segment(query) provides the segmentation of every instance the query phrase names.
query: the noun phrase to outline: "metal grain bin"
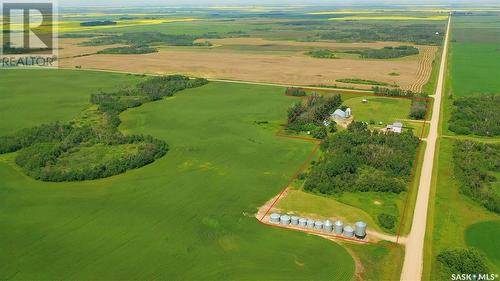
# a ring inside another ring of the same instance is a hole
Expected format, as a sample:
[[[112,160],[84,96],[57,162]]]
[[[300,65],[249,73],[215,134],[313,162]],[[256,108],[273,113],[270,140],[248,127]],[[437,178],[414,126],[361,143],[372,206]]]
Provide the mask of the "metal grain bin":
[[[323,222],[321,221],[316,221],[314,224],[314,228],[318,230],[322,230],[323,228]]]
[[[325,220],[323,224],[323,230],[326,232],[332,232],[333,230],[333,222],[329,220]]]
[[[270,222],[273,223],[279,223],[280,221],[280,219],[281,215],[276,213],[274,213],[270,215]]]
[[[300,218],[299,221],[299,226],[302,227],[306,227],[307,225],[307,219],[305,218]]]
[[[294,225],[298,225],[299,223],[299,219],[301,219],[297,216],[291,216],[291,224]]]
[[[335,233],[338,234],[342,234],[343,230],[344,224],[342,221],[338,220],[335,222],[334,229]]]
[[[364,238],[366,235],[367,224],[366,223],[362,221],[359,221],[355,223],[355,234],[357,238]]]
[[[343,230],[343,235],[346,237],[353,237],[354,235],[354,229],[350,226],[345,226]]]
[[[291,219],[290,216],[286,215],[282,215],[280,218],[280,223],[284,225],[286,225],[290,224]]]
[[[314,228],[314,222],[315,224],[314,220],[308,219],[306,224],[307,226],[307,228],[312,228],[310,229]]]

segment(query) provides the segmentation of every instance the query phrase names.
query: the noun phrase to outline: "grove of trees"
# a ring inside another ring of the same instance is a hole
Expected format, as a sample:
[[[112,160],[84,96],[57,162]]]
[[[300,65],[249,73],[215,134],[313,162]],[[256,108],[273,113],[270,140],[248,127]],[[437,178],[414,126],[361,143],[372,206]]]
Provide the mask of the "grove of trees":
[[[448,273],[461,274],[468,274],[479,273],[483,274],[489,272],[489,270],[484,257],[475,249],[470,248],[468,249],[456,249],[444,250],[440,252],[437,256],[437,260],[445,267]]]
[[[286,130],[297,132],[304,132],[309,131],[312,133],[313,137],[321,139],[327,136],[327,131],[323,123],[327,117],[337,109],[342,103],[341,95],[324,96],[314,93],[307,97],[304,102],[299,102],[293,105],[288,111],[288,123],[286,127]]]
[[[494,95],[481,95],[470,97],[464,97],[458,98],[453,101],[453,105],[454,105],[449,123],[449,130],[459,134],[467,135],[472,134],[482,136],[496,136],[500,135],[500,114],[498,114],[500,107],[500,94]]]
[[[399,134],[370,131],[366,123],[354,122],[349,125],[347,130],[338,132],[326,139],[322,146],[323,154],[319,160],[313,164],[306,177],[304,188],[309,191],[325,194],[334,194],[347,191],[354,192],[384,192],[399,193],[405,191],[409,182],[414,159],[419,140],[410,131]]]
[[[469,141],[459,141],[454,144],[453,153],[454,174],[462,193],[471,198],[492,212],[500,214],[500,198],[493,184],[497,181],[496,174],[500,173],[500,145],[496,144],[487,144]]]

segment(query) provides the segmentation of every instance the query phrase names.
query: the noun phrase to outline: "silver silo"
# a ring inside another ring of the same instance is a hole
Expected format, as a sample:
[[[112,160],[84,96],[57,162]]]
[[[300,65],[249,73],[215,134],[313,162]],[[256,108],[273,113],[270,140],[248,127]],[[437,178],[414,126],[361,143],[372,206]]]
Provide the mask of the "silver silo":
[[[314,222],[315,224],[314,220],[308,219],[306,224],[307,226],[307,228],[312,228],[310,229],[314,228]]]
[[[290,216],[286,215],[282,215],[280,218],[280,223],[286,225],[290,224],[291,219]]]
[[[325,220],[323,224],[323,230],[326,232],[332,232],[333,230],[333,225],[332,221],[328,220]]]
[[[359,221],[355,223],[355,234],[357,238],[364,238],[366,235],[367,224],[366,223],[362,221]]]
[[[275,223],[279,223],[280,221],[280,214],[274,213],[270,215],[270,222]]]
[[[316,221],[314,224],[314,228],[318,230],[322,230],[323,228],[323,222],[321,221]]]
[[[345,226],[343,230],[343,235],[346,237],[353,237],[354,235],[354,229],[350,226]]]
[[[300,218],[299,221],[299,226],[302,227],[306,227],[307,223],[307,219],[305,218]]]
[[[291,224],[294,225],[298,225],[299,223],[299,217],[297,216],[291,216]]]
[[[335,224],[334,229],[336,234],[342,234],[343,230],[344,224],[342,221],[338,220],[334,222],[336,223]]]

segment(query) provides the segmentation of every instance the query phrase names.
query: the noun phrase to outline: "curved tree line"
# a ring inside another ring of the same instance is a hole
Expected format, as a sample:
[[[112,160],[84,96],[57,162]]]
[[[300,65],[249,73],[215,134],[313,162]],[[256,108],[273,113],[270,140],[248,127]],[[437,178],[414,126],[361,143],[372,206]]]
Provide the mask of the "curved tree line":
[[[191,79],[187,77],[178,75],[150,78],[133,87],[112,92],[100,92],[91,95],[91,103],[98,109],[91,112],[89,116],[80,117],[67,124],[56,122],[22,130],[11,136],[0,136],[0,154],[17,152],[15,161],[23,170],[27,174],[36,179],[47,181],[76,181],[103,178],[122,173],[128,170],[144,166],[165,155],[169,148],[165,141],[146,135],[126,135],[117,129],[120,123],[119,114],[129,108],[137,107],[145,103],[154,101],[170,96],[179,91],[204,85],[209,82],[204,79]],[[74,165],[65,165],[71,160]],[[97,161],[88,161],[90,157]]]

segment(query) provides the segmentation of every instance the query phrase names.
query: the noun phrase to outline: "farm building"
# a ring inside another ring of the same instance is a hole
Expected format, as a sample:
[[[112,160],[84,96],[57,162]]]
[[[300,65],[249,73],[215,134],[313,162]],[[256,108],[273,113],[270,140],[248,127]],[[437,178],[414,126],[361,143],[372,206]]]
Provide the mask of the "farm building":
[[[352,110],[349,108],[347,108],[344,112],[342,109],[338,109],[330,116],[334,119],[338,119],[343,120],[341,119],[346,119],[352,116]]]
[[[394,122],[393,124],[387,125],[386,130],[386,131],[390,132],[401,133],[403,129],[403,124],[400,122]]]

